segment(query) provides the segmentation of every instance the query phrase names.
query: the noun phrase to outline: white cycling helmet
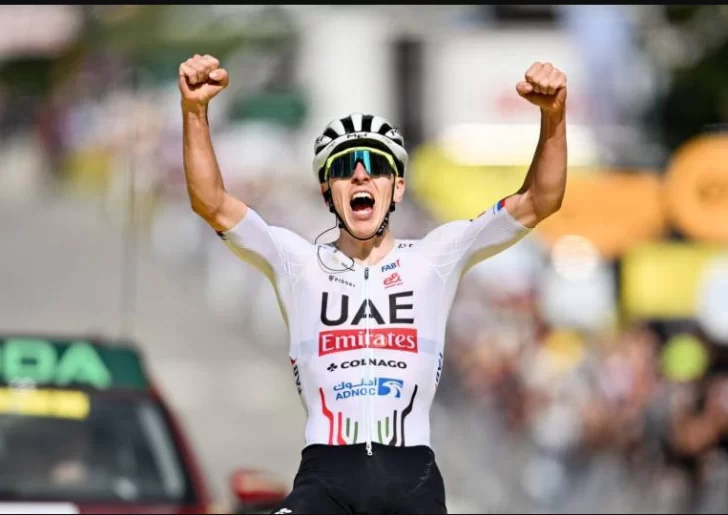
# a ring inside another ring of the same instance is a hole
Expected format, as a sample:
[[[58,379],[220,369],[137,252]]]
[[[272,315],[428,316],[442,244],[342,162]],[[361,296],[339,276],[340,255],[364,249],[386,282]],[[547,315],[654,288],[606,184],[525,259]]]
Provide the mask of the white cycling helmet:
[[[388,152],[393,156],[398,167],[398,175],[403,178],[408,162],[408,154],[404,147],[404,141],[399,129],[380,116],[357,113],[353,113],[341,119],[336,119],[329,123],[321,135],[315,141],[314,148],[313,173],[320,183],[324,182],[323,177],[323,168],[328,158],[334,151],[361,145],[369,146]]]

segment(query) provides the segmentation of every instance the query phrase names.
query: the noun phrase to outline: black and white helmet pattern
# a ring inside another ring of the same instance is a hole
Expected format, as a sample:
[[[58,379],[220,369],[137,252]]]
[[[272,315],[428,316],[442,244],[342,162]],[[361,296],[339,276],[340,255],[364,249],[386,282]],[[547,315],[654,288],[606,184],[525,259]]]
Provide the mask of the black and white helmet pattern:
[[[326,161],[333,151],[345,146],[354,146],[358,144],[374,146],[388,152],[394,157],[399,169],[399,175],[403,176],[408,163],[408,155],[404,147],[404,141],[399,129],[380,116],[357,113],[353,113],[348,116],[340,119],[336,119],[329,123],[323,132],[315,141],[314,148],[313,172],[319,182],[323,182],[323,168]]]

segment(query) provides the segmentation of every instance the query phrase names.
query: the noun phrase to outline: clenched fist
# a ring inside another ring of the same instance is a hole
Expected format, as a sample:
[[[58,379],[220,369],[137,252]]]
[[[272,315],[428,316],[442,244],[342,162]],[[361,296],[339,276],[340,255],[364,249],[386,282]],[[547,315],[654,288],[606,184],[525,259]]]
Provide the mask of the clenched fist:
[[[229,84],[229,76],[226,70],[220,67],[220,62],[215,58],[209,55],[196,55],[181,64],[179,68],[179,87],[182,97],[183,107],[195,107],[205,105]]]
[[[545,63],[535,62],[528,70],[525,75],[525,81],[520,81],[516,87],[518,94],[547,113],[563,113],[567,96],[566,79],[565,74],[556,68],[550,63]]]

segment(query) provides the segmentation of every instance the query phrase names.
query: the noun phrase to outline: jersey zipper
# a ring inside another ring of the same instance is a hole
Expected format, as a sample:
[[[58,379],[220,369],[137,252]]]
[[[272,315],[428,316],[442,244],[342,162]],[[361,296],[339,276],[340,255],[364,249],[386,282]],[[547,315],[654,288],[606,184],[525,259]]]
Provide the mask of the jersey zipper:
[[[369,296],[369,267],[366,267],[364,271],[365,299],[366,306],[365,325],[365,338],[367,349],[367,355],[365,371],[368,388],[371,381],[371,371],[370,366],[372,355],[372,350],[370,346],[370,319],[371,315],[370,308],[371,306]],[[368,456],[373,456],[371,435],[372,425],[372,395],[366,395],[366,419],[367,433],[366,450]]]

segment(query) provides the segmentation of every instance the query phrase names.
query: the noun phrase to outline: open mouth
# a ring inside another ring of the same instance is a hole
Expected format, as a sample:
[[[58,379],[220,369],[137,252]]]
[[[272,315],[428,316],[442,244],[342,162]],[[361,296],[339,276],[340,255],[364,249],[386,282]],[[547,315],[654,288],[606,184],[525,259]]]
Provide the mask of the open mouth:
[[[367,192],[358,192],[351,198],[350,205],[352,212],[356,215],[364,216],[371,213],[375,204],[375,200],[371,194]]]

